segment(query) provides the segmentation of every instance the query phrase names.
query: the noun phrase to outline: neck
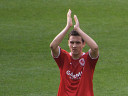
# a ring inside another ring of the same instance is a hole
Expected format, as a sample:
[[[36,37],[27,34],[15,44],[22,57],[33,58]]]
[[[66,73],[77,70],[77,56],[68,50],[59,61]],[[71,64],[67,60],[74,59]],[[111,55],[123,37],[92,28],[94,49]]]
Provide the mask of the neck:
[[[79,59],[82,55],[82,53],[80,54],[72,54],[72,58],[75,59]]]

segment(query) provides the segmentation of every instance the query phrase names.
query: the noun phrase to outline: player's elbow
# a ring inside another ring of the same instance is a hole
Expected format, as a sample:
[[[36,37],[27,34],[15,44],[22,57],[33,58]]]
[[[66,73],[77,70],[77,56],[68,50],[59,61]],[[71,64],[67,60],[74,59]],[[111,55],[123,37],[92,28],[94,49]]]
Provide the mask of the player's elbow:
[[[99,49],[98,45],[95,45],[93,49],[94,52],[98,51]]]
[[[53,47],[52,43],[48,46],[52,49],[53,49]]]
[[[55,48],[53,44],[51,42],[50,46],[51,50],[54,50]]]

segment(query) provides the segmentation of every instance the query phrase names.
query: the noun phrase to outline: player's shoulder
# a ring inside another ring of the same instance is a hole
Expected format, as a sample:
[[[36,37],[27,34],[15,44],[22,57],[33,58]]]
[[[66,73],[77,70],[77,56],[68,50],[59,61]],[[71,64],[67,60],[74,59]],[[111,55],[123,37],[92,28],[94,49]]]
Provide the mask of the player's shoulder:
[[[96,58],[92,58],[91,53],[90,55],[90,50],[84,54],[84,57],[87,57],[87,59],[92,60],[97,60],[99,58],[99,54]]]
[[[88,54],[88,52],[85,53],[84,51],[82,54],[82,57],[86,57]]]
[[[70,55],[70,53],[65,50],[60,48],[60,50],[61,54],[66,55]]]

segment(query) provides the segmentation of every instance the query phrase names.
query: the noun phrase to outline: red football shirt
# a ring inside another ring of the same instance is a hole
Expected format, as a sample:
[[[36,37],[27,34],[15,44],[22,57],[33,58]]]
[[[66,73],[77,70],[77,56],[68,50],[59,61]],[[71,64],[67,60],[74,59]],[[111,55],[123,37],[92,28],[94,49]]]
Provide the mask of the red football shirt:
[[[85,53],[83,53],[83,54],[80,58],[75,60],[75,59],[72,58],[71,54],[64,50],[60,48],[59,50],[59,54],[56,58],[55,56],[54,58],[60,70],[60,83],[58,91],[58,95],[56,96],[94,96],[93,91],[93,84],[92,79],[93,81],[93,75],[96,63],[97,63],[98,57],[95,59],[91,58],[91,55],[90,57],[89,52]]]

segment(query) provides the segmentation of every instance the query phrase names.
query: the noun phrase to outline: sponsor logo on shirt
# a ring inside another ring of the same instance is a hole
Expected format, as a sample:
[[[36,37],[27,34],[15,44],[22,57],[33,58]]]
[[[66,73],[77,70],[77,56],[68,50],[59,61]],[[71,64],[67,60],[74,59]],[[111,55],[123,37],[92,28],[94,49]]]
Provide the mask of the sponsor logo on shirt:
[[[83,66],[85,65],[85,61],[84,58],[81,58],[79,61],[80,65]]]
[[[70,79],[80,79],[82,74],[82,71],[77,73],[78,74],[72,74],[74,73],[69,70],[67,70],[66,73],[69,77],[70,75]]]

